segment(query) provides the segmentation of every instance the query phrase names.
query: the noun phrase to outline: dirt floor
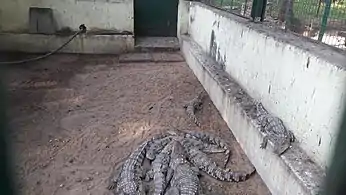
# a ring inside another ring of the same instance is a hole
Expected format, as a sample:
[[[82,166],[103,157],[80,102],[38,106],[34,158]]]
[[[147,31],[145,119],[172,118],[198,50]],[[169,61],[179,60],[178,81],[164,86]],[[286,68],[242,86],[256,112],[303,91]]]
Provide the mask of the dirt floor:
[[[40,195],[44,194],[57,195],[91,195],[112,194],[107,189],[114,167],[118,166],[141,142],[156,134],[161,133],[173,128],[208,131],[224,138],[230,146],[232,155],[228,166],[235,170],[248,170],[251,165],[220,115],[209,99],[205,100],[203,108],[197,115],[203,125],[200,129],[186,116],[183,105],[188,101],[195,97],[198,91],[203,89],[201,85],[178,53],[163,54],[172,58],[171,62],[147,62],[143,63],[119,62],[119,57],[114,56],[70,55],[56,55],[42,61],[23,65],[14,65],[8,68],[6,81],[8,85],[10,106],[8,112],[11,130],[11,138],[13,149],[17,188],[22,195]],[[248,180],[240,183],[219,182],[206,176],[201,177],[203,194],[224,195],[266,195],[271,194],[259,176],[256,174]]]

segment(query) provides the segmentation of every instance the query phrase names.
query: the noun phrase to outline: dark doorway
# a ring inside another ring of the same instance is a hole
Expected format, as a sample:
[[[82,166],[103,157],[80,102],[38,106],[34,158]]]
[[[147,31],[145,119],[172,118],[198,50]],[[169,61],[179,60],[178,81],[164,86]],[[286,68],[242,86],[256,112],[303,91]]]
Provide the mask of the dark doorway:
[[[134,22],[135,36],[168,37],[175,37],[177,34],[177,24],[178,0],[134,0]]]

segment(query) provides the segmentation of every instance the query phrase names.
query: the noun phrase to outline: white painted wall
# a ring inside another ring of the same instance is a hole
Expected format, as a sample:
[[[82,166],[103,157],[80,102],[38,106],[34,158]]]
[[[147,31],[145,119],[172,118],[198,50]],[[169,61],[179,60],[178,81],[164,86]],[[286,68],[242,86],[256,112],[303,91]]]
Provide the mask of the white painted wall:
[[[69,27],[73,29],[78,29],[78,26],[83,23],[90,29],[102,29],[124,31],[128,31],[133,32],[134,27],[133,26],[133,0],[1,0],[0,13],[0,31],[5,32],[24,32],[28,31],[29,25],[29,7],[32,6],[52,8],[54,12],[54,16],[57,21],[58,28],[65,27]]]
[[[328,165],[328,160],[334,144],[338,127],[339,117],[342,112],[344,101],[346,74],[345,70],[346,64],[346,56],[332,51],[327,47],[308,42],[303,39],[267,28],[260,24],[254,24],[225,12],[210,7],[197,2],[191,2],[189,13],[189,34],[206,52],[210,53],[211,35],[214,30],[216,47],[216,59],[224,63],[226,71],[241,84],[253,98],[260,100],[271,113],[281,118],[287,127],[292,130],[306,153],[319,165],[323,168]]]

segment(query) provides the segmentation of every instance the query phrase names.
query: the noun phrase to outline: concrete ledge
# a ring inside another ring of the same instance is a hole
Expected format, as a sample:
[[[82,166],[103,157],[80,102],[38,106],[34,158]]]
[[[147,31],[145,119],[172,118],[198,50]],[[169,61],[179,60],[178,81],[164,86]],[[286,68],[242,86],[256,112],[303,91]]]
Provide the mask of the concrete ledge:
[[[209,94],[211,99],[232,131],[234,135],[248,157],[256,168],[258,172],[270,190],[275,195],[310,195],[317,194],[320,186],[321,181],[324,176],[323,170],[312,161],[303,151],[296,142],[291,148],[282,155],[278,156],[272,153],[273,148],[273,144],[269,142],[267,151],[260,149],[260,144],[264,136],[259,129],[258,121],[255,116],[251,113],[255,105],[254,99],[247,94],[234,79],[229,76],[218,64],[204,53],[201,47],[186,36],[182,36],[182,45],[181,49],[189,66]]]
[[[95,54],[117,54],[126,52],[134,50],[134,39],[132,35],[79,35],[64,48],[59,53],[72,53]],[[70,39],[70,36],[43,35],[33,34],[20,34],[0,33],[0,51],[7,51],[35,53],[44,53],[52,51],[56,49],[65,43]]]

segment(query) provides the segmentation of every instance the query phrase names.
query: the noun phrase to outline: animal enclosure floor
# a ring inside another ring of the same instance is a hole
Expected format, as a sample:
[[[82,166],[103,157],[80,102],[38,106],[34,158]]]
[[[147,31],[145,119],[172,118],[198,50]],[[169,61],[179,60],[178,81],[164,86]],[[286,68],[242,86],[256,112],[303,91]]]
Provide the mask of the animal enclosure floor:
[[[235,170],[249,170],[250,163],[209,98],[205,100],[201,111],[196,114],[202,125],[199,129],[186,115],[183,105],[196,96],[197,92],[203,88],[187,65],[184,61],[171,62],[119,63],[118,56],[70,55],[61,54],[30,64],[11,66],[7,69],[6,80],[9,104],[8,113],[10,125],[10,136],[16,179],[16,188],[22,195],[41,195],[45,194],[58,195],[98,195],[113,194],[107,189],[114,167],[119,166],[134,149],[143,141],[154,135],[171,129],[208,131],[225,139],[231,149],[232,155],[228,167]],[[219,182],[206,176],[202,176],[201,181],[204,195],[266,195],[271,194],[257,173],[247,181],[238,183]],[[179,56],[179,52],[165,55]]]

